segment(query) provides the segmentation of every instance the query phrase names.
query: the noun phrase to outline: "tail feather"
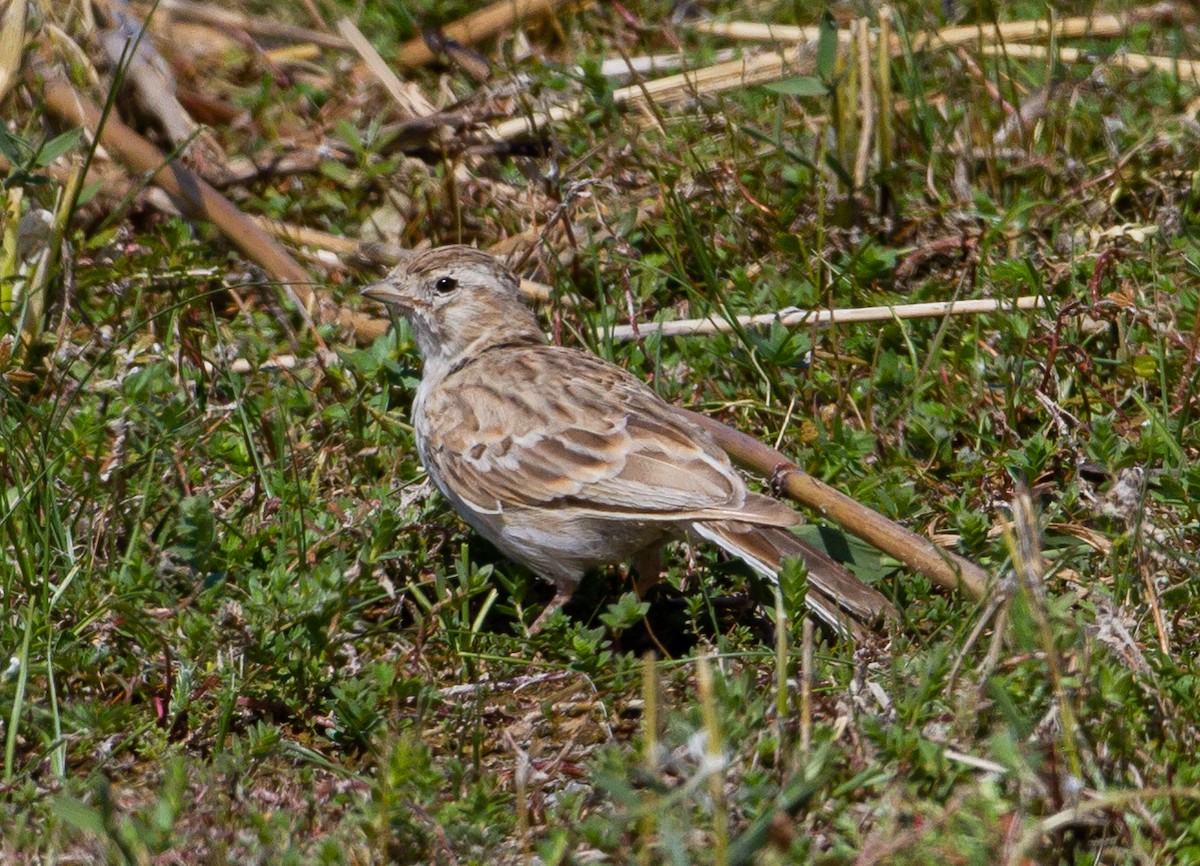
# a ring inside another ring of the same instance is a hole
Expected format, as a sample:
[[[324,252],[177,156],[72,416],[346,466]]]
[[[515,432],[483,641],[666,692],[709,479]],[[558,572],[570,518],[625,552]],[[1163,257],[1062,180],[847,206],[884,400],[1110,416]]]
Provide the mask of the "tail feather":
[[[808,568],[809,589],[806,603],[820,618],[841,633],[859,634],[857,623],[870,622],[896,615],[895,608],[886,597],[854,576],[849,570],[823,552],[807,544],[786,529],[780,527],[725,520],[721,521],[698,521],[691,524],[691,531],[715,543],[727,552],[740,558],[771,580],[777,580],[783,560],[788,557],[800,557]]]

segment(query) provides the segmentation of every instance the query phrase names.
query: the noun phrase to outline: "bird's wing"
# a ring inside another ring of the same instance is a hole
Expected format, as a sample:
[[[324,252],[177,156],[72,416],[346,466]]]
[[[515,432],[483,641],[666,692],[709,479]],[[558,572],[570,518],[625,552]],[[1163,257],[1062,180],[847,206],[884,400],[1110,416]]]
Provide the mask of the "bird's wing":
[[[706,435],[630,374],[603,360],[575,350],[540,346],[508,348],[484,353],[448,377],[426,395],[418,428],[426,443],[425,451],[446,487],[484,513],[516,507],[568,505],[582,511],[644,520],[734,518],[783,525],[794,522],[790,509],[755,516],[742,512],[747,490],[722,450]]]

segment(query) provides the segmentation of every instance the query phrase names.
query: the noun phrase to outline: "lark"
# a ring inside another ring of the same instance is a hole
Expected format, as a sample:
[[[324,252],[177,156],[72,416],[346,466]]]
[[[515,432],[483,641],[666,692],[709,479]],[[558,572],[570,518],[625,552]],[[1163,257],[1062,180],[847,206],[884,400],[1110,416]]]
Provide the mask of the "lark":
[[[530,629],[535,634],[551,613],[567,603],[588,574],[603,565],[634,561],[641,592],[658,577],[658,553],[665,542],[684,537],[709,540],[769,578],[776,578],[785,557],[802,557],[809,570],[808,606],[822,619],[843,633],[853,621],[872,621],[893,610],[887,599],[825,554],[804,543],[789,529],[802,521],[795,511],[773,498],[752,492],[713,439],[628,371],[586,352],[548,344],[533,312],[521,301],[518,278],[490,254],[465,246],[446,246],[414,254],[362,293],[407,317],[424,365],[411,416],[420,458],[431,480],[466,522],[507,556],[553,584],[557,592]]]

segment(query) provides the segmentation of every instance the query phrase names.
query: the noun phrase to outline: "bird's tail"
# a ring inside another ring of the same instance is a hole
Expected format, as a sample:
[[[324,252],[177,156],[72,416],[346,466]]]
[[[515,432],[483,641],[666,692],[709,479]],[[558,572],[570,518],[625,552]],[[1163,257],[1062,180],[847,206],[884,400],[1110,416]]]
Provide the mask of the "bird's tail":
[[[798,557],[804,561],[808,570],[807,604],[820,618],[840,633],[858,636],[862,634],[862,623],[870,623],[896,614],[895,608],[886,597],[854,576],[849,570],[823,552],[807,544],[783,527],[728,520],[714,521],[697,521],[691,524],[692,531],[742,559],[770,580],[777,580],[784,558]]]

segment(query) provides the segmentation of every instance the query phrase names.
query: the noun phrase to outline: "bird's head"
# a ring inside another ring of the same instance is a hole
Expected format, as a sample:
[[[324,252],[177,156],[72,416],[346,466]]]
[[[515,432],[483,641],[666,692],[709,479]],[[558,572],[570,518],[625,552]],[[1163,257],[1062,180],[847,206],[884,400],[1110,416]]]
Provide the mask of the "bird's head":
[[[381,303],[409,320],[419,350],[427,365],[454,364],[463,358],[494,346],[527,343],[540,344],[544,339],[536,318],[520,297],[518,278],[490,254],[467,246],[445,246],[413,254],[395,268],[381,281],[362,290],[364,296]]]

